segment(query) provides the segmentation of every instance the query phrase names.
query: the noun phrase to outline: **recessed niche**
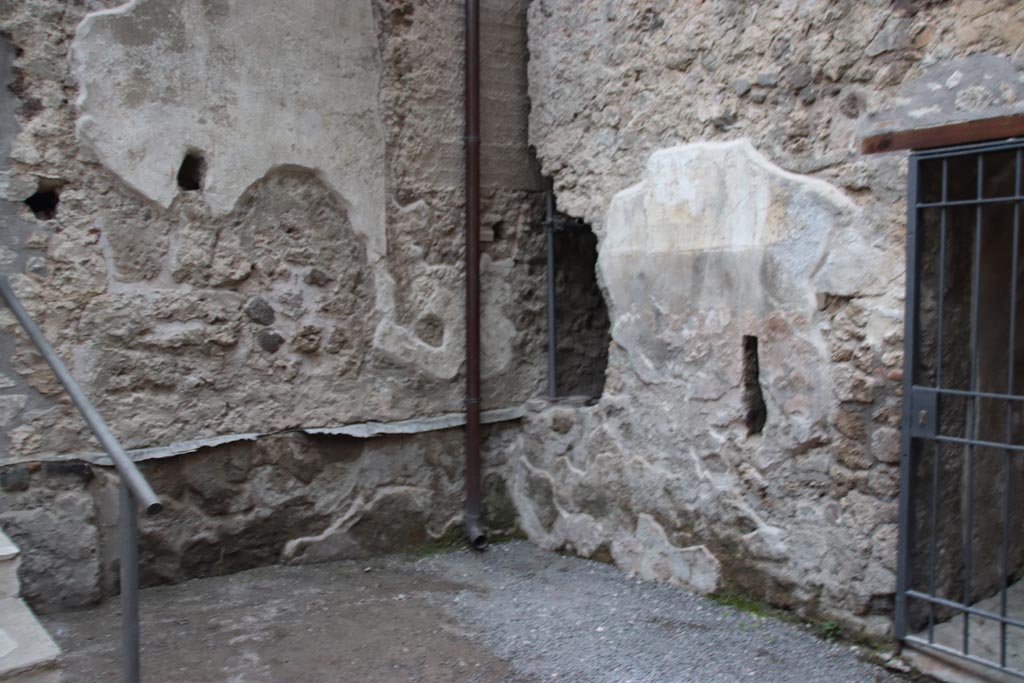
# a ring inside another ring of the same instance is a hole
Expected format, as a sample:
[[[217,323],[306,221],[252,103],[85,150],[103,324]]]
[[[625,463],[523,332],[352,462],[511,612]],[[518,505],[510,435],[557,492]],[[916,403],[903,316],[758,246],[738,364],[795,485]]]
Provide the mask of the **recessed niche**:
[[[180,189],[184,191],[198,191],[202,189],[206,170],[206,162],[204,157],[201,152],[195,151],[191,151],[186,154],[181,163],[177,176],[177,182]]]

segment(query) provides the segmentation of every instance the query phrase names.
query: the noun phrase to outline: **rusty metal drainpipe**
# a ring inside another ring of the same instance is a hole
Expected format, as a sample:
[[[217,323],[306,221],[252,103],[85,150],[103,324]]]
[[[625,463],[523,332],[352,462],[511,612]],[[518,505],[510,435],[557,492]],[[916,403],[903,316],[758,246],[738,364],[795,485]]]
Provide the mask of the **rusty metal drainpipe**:
[[[465,9],[465,185],[466,219],[465,231],[466,253],[466,363],[467,381],[465,405],[466,411],[465,515],[464,522],[467,538],[472,547],[481,550],[489,543],[483,528],[481,480],[481,431],[480,424],[481,402],[480,359],[480,169],[480,93],[479,0],[466,0]]]

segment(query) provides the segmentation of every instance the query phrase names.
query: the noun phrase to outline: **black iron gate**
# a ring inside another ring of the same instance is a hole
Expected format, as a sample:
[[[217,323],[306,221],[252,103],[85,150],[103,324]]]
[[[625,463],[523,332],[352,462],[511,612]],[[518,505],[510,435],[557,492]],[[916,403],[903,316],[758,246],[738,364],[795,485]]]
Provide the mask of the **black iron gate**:
[[[1019,304],[1024,289],[1021,223],[1023,139],[913,153],[909,163],[905,364],[899,558],[895,630],[899,640],[1024,679],[1024,535],[1024,316]]]

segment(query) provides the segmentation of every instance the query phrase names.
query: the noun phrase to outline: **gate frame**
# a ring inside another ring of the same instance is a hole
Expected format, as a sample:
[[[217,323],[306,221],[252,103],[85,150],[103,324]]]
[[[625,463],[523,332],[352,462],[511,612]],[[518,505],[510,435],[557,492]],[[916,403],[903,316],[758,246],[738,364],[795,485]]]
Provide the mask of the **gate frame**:
[[[1024,197],[1022,159],[1024,152],[1024,136],[980,143],[962,144],[933,149],[912,150],[908,158],[906,260],[903,385],[901,426],[900,479],[898,514],[897,578],[894,621],[894,635],[899,645],[932,650],[1024,680],[1024,671],[1007,668],[1005,647],[1007,626],[1024,627],[1024,621],[990,613],[966,604],[910,590],[913,532],[915,525],[913,472],[921,451],[922,435],[914,433],[914,371],[916,366],[919,336],[921,250],[919,237],[921,204],[919,200],[920,166],[923,161],[933,159],[948,160],[958,156],[979,155],[978,194],[974,201],[982,199],[983,167],[981,155],[988,152],[1016,151],[1014,195],[1004,201],[1013,205],[1013,253],[1011,272],[1013,283],[1017,280],[1022,204]],[[969,615],[975,614],[1000,621],[1003,631],[998,662],[971,655],[965,646],[964,652],[928,640],[919,638],[908,633],[908,600],[912,598],[923,599],[957,610],[956,618],[965,618],[964,639],[967,640]],[[1014,340],[1018,291],[1014,283],[1011,298],[1011,345]],[[979,294],[978,267],[972,269],[972,308],[976,308]],[[977,315],[971,315],[972,362],[976,362]],[[944,162],[941,204],[947,205],[947,168]],[[975,225],[976,237],[981,238],[981,202],[976,202],[979,209]],[[1008,568],[1004,558],[1002,591],[1005,597]],[[968,519],[973,518],[973,491],[969,491]],[[965,562],[968,585],[971,559],[967,557]],[[980,259],[980,241],[975,247],[976,265]],[[970,394],[983,393],[972,386]],[[937,417],[929,422],[937,429]],[[942,222],[944,236],[945,218],[944,212]],[[940,265],[940,272],[945,268],[944,260]],[[937,333],[941,336],[941,320]],[[1004,526],[1007,509],[1004,505]],[[939,247],[944,254],[945,243]],[[1013,364],[1011,347],[1010,369]],[[933,510],[938,501],[932,501]]]

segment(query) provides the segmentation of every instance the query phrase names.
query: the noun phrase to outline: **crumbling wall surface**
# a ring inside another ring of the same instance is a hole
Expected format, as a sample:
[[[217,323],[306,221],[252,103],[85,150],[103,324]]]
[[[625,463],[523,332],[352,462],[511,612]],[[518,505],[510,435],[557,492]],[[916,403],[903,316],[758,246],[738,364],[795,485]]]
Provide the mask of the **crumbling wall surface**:
[[[259,440],[203,449],[192,454],[141,463],[141,469],[159,493],[166,507],[159,516],[141,518],[141,579],[144,585],[174,582],[277,563],[304,563],[419,550],[461,537],[462,500],[462,430],[446,429],[413,434],[360,438],[282,434]],[[54,462],[6,467],[0,471],[0,527],[26,550],[20,570],[24,594],[36,610],[49,610],[86,605],[117,592],[118,558],[118,480],[109,469],[77,463]],[[498,534],[515,529],[515,512],[505,488],[504,456],[517,429],[509,423],[484,427],[485,497],[490,527]]]
[[[428,416],[460,410],[463,391],[462,14],[450,3],[379,0],[275,2],[133,0],[127,3],[30,0],[0,5],[0,31],[13,43],[13,84],[0,115],[11,160],[2,189],[34,236],[13,237],[21,222],[4,226],[11,283],[128,449],[224,435]],[[513,405],[532,395],[543,377],[543,272],[543,239],[530,229],[538,217],[538,174],[526,148],[525,1],[490,7],[483,18],[484,39],[496,49],[485,52],[484,110],[495,123],[484,146],[484,215],[488,236],[483,262],[485,378],[503,390],[488,394],[487,405]],[[0,360],[3,462],[25,461],[97,450],[39,358],[7,314],[0,314],[0,344],[11,351]],[[22,202],[42,178],[60,190],[55,217],[35,216]],[[201,178],[178,178],[186,154],[195,157]]]
[[[1020,99],[1024,7],[1008,2],[944,3],[835,2],[777,3],[536,0],[529,12],[530,137],[545,173],[552,175],[560,209],[591,222],[599,240],[599,276],[609,308],[612,336],[604,394],[597,406],[537,405],[513,454],[513,492],[524,527],[535,542],[613,561],[640,575],[678,582],[703,591],[735,590],[881,635],[890,629],[895,588],[906,176],[904,154],[863,157],[857,135],[921,120],[926,124],[1017,111]]]

